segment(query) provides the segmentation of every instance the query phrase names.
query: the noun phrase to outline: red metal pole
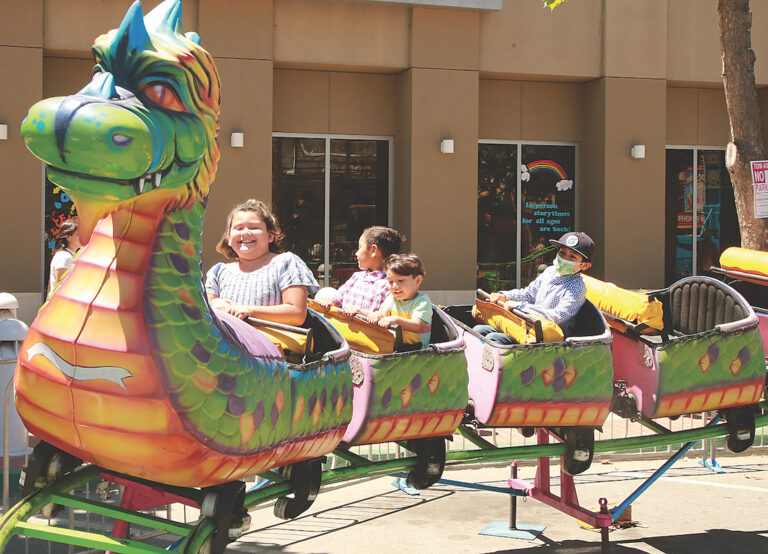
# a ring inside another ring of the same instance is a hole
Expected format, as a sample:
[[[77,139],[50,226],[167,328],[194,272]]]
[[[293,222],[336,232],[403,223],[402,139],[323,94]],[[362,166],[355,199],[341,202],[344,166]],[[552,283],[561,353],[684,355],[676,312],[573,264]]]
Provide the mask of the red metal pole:
[[[602,554],[609,554],[610,550],[609,533],[609,527],[601,527],[601,550]],[[600,512],[601,514],[605,514],[609,513],[607,506],[607,498],[599,498]]]

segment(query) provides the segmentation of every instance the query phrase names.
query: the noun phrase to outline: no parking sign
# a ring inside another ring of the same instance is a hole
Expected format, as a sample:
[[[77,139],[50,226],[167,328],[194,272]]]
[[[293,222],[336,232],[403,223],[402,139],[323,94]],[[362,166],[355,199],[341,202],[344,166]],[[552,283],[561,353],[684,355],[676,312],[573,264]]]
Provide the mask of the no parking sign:
[[[751,161],[751,167],[754,190],[754,214],[756,218],[768,218],[768,160],[763,161]]]

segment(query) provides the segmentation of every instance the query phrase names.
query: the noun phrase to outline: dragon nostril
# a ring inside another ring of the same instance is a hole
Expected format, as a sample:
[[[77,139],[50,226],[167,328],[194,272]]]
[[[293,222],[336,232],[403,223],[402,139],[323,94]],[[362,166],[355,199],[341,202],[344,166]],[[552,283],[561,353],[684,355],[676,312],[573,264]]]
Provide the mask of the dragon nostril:
[[[114,144],[119,147],[126,146],[132,142],[133,138],[117,133],[111,137]]]

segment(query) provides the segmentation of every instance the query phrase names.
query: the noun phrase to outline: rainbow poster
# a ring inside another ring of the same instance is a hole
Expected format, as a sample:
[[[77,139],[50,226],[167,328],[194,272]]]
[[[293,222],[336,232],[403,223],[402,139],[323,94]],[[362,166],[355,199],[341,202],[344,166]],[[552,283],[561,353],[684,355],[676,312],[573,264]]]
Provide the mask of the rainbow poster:
[[[521,179],[526,182],[530,180],[530,175],[540,172],[547,172],[554,175],[558,179],[555,186],[558,191],[570,190],[573,186],[573,180],[568,178],[567,173],[558,163],[551,160],[537,160],[521,166]]]

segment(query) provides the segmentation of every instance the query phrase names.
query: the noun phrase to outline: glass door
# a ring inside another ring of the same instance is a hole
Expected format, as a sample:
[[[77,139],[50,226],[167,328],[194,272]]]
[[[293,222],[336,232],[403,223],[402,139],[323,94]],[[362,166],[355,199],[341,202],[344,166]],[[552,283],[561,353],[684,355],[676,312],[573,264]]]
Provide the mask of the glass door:
[[[478,153],[478,261],[477,286],[489,291],[504,290],[526,286],[554,259],[554,249],[549,243],[549,239],[558,238],[564,233],[575,229],[575,182],[576,145],[501,143],[480,143]]]
[[[710,267],[718,265],[720,253],[727,247],[739,245],[740,237],[732,187],[729,175],[725,167],[725,151],[718,149],[684,148],[669,147],[666,153],[666,211],[665,280],[670,284],[686,276],[707,274]]]
[[[273,140],[273,204],[286,236],[285,248],[300,256],[315,273],[318,280],[323,286],[337,287],[348,279],[357,268],[355,256],[359,236],[366,227],[373,225],[388,225],[389,219],[390,140],[386,139],[276,136]]]

